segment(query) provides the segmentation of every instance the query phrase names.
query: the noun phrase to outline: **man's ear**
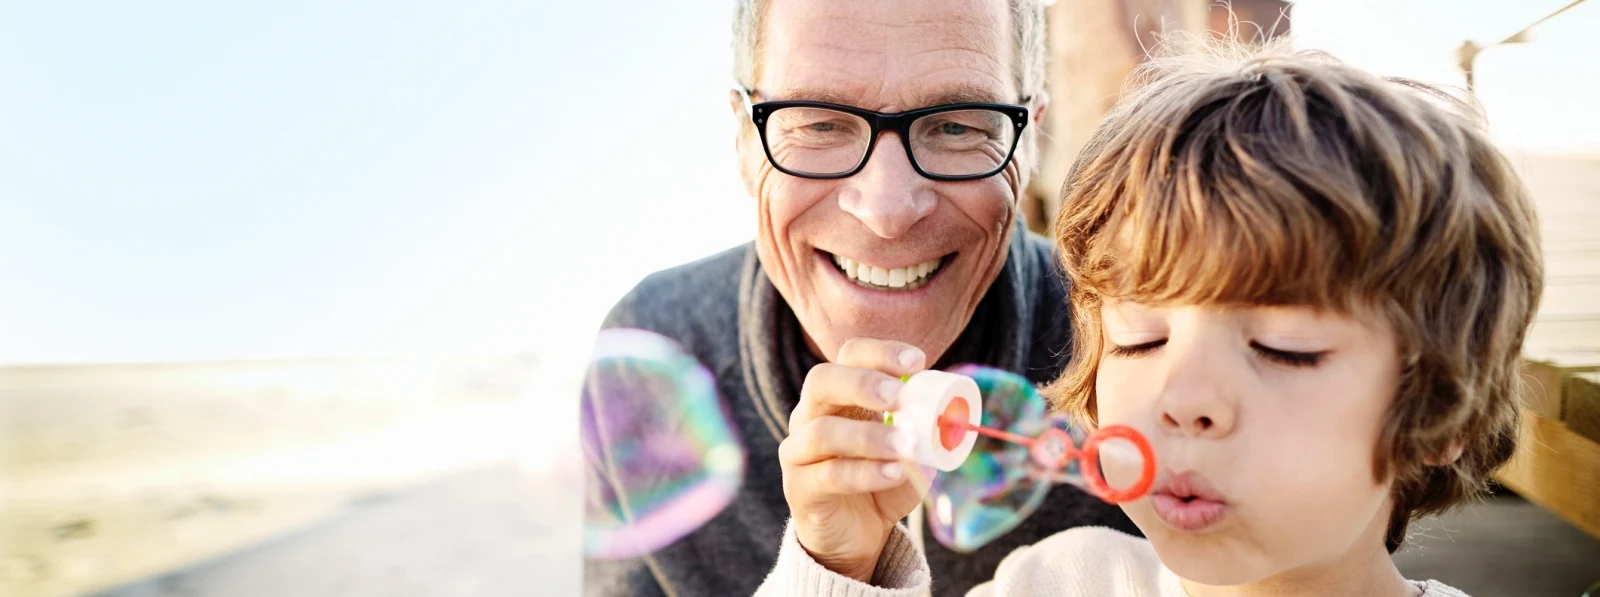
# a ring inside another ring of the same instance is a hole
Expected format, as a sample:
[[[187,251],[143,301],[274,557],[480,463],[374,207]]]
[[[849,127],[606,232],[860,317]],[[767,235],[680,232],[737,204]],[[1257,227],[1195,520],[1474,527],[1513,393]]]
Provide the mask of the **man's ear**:
[[[1464,451],[1464,440],[1458,437],[1451,440],[1439,451],[1429,456],[1425,461],[1426,464],[1438,467],[1451,465],[1457,461],[1462,455]]]
[[[1050,98],[1048,92],[1041,89],[1035,97],[1030,100],[1029,109],[1029,120],[1027,133],[1030,137],[1029,147],[1032,154],[1029,158],[1032,164],[1029,174],[1034,177],[1042,171],[1043,148],[1047,140],[1048,131],[1044,127],[1046,114]]]
[[[751,197],[757,197],[756,180],[759,169],[759,161],[751,161],[756,158],[765,159],[764,153],[752,121],[745,107],[743,95],[736,89],[730,89],[728,94],[731,113],[734,119],[734,147],[738,162],[739,172],[747,193]]]
[[[1030,108],[1030,126],[1035,128],[1036,131],[1043,132],[1045,115],[1049,106],[1050,97],[1047,91],[1041,89],[1033,100],[1033,104]]]

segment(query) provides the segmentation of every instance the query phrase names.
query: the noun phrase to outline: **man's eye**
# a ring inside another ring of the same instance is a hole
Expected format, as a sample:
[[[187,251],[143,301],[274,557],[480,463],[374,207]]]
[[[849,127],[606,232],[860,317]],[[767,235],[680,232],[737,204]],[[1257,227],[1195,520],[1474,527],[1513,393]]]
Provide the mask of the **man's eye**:
[[[946,135],[957,136],[966,134],[972,129],[968,126],[953,122],[945,122],[940,125],[940,132]]]
[[[1314,352],[1298,352],[1275,349],[1256,342],[1251,342],[1251,347],[1264,358],[1281,364],[1293,367],[1315,367],[1328,351]]]
[[[1152,351],[1166,343],[1166,339],[1161,339],[1134,345],[1117,345],[1113,344],[1109,352],[1110,355],[1118,357],[1136,357]]]

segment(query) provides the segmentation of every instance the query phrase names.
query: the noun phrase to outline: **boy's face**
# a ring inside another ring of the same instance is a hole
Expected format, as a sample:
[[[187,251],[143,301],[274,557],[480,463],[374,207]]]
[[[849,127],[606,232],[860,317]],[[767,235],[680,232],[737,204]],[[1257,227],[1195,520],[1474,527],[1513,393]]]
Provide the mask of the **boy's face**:
[[[1182,578],[1208,585],[1235,585],[1330,572],[1384,552],[1383,538],[1389,511],[1389,482],[1374,480],[1373,459],[1383,418],[1399,384],[1399,350],[1386,324],[1298,307],[1160,307],[1109,301],[1102,309],[1105,343],[1096,386],[1100,425],[1127,424],[1146,434],[1159,458],[1160,473],[1149,497],[1122,506],[1151,541],[1162,561]],[[1128,484],[1127,473],[1107,466],[1108,481]]]

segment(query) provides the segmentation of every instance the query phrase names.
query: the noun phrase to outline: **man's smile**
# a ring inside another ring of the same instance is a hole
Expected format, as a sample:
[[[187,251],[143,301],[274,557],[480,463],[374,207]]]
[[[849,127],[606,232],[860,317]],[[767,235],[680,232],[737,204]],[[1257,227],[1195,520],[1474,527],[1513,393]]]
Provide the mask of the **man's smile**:
[[[917,289],[928,284],[940,270],[943,264],[954,257],[953,253],[911,265],[895,267],[887,267],[858,260],[824,251],[818,250],[819,254],[831,260],[837,270],[855,284],[867,289],[889,291],[908,291]]]

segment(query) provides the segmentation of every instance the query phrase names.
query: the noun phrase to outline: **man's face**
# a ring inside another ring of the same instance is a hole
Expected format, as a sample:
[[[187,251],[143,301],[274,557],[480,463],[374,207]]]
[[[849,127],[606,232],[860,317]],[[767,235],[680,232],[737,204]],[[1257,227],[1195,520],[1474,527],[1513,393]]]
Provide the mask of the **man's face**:
[[[813,353],[830,360],[852,336],[903,341],[921,347],[932,363],[954,343],[1005,261],[1018,198],[1026,184],[1029,143],[1023,142],[1003,172],[978,181],[942,182],[921,177],[913,168],[896,132],[883,133],[864,168],[851,177],[834,180],[804,179],[777,172],[767,160],[759,136],[739,101],[735,101],[742,176],[747,189],[759,202],[758,256],[767,275],[798,317]],[[1014,75],[1012,25],[1006,0],[777,1],[769,5],[759,58],[755,101],[811,99],[891,113],[961,101],[1020,102]],[[859,281],[844,273],[846,265],[860,277],[862,267],[883,269],[886,286]],[[1042,114],[1042,102],[1034,102],[1035,124]]]

